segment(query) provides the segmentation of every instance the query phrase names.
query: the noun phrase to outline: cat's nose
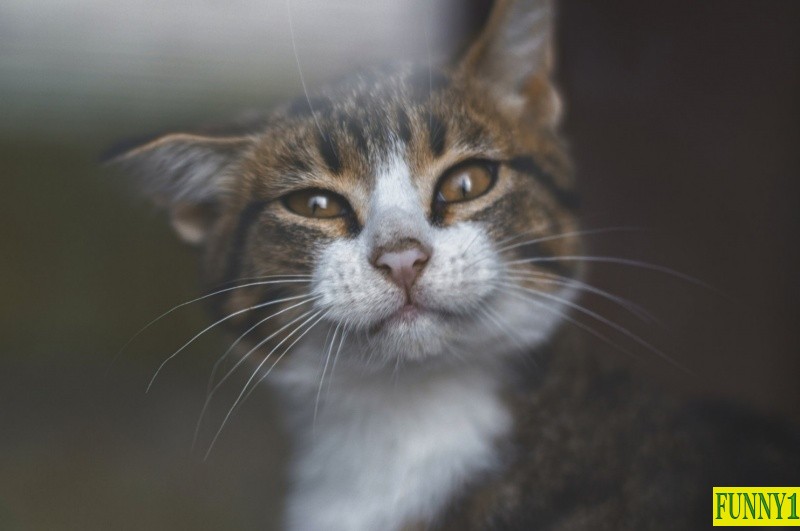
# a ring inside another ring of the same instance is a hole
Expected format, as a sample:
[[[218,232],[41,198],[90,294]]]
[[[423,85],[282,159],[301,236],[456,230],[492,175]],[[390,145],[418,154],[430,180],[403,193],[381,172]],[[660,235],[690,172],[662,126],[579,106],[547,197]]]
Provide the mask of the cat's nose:
[[[408,293],[416,280],[429,261],[431,254],[431,250],[416,240],[406,240],[399,245],[378,249],[374,256],[372,262],[375,267],[386,272],[392,281]]]

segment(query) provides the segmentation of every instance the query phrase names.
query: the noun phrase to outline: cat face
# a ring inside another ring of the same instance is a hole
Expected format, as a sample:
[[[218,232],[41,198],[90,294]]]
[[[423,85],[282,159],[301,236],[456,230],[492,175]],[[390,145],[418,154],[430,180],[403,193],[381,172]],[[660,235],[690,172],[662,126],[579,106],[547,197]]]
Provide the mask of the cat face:
[[[124,155],[119,161],[149,176],[149,193],[168,207],[179,235],[203,248],[206,281],[210,287],[232,281],[244,286],[219,294],[219,317],[244,332],[250,329],[251,343],[278,354],[291,351],[319,353],[335,344],[355,363],[379,367],[441,358],[479,358],[540,343],[564,317],[563,300],[570,300],[569,280],[576,272],[556,256],[576,254],[578,242],[568,164],[555,131],[559,104],[549,82],[546,55],[548,6],[500,2],[482,35],[458,65],[440,68],[407,65],[363,71],[273,112],[236,136],[170,135]]]

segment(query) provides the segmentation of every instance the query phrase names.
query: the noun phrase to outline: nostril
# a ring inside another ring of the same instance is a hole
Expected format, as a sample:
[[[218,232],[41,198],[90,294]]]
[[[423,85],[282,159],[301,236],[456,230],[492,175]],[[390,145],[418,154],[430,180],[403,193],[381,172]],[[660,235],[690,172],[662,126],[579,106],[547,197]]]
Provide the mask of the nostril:
[[[419,244],[415,244],[411,246],[397,250],[385,251],[379,252],[374,262],[375,267],[388,273],[392,281],[401,287],[407,289],[411,287],[419,274],[423,270],[430,258],[430,253]]]
[[[420,269],[426,265],[429,259],[429,255],[420,249],[415,249],[415,253],[411,258],[411,265],[412,267]]]
[[[411,268],[418,273],[423,269],[428,262],[428,255],[422,252],[417,256],[413,257],[413,261],[411,263]]]

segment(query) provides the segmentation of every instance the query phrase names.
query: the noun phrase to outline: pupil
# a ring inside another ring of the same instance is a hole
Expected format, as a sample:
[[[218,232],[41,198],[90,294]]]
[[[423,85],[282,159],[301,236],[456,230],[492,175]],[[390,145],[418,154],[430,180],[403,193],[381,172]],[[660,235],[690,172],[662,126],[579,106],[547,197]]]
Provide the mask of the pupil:
[[[466,197],[471,192],[472,188],[472,183],[470,177],[466,175],[462,175],[460,182],[460,186],[462,194],[462,197]]]

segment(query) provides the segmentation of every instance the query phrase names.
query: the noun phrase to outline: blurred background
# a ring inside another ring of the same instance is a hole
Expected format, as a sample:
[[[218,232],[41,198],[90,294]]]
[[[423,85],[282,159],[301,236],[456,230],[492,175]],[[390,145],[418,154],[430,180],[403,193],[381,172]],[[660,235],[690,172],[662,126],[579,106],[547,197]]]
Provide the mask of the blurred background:
[[[241,111],[275,104],[359,65],[396,58],[427,59],[451,54],[481,23],[491,3],[487,0],[338,1],[285,0],[138,0],[114,3],[97,0],[5,0],[0,6],[0,294],[0,530],[226,530],[277,529],[287,447],[268,389],[255,395],[227,427],[207,462],[202,459],[209,434],[203,430],[197,452],[190,448],[211,365],[227,345],[225,336],[211,333],[168,365],[148,395],[143,389],[159,362],[208,323],[202,304],[182,308],[141,335],[114,361],[115,355],[139,328],[168,308],[198,295],[195,254],[177,243],[158,214],[135,199],[121,182],[98,166],[101,153],[122,139],[220,121]],[[617,1],[613,3],[569,0],[559,4],[558,77],[566,104],[565,122],[584,195],[584,227],[629,226],[647,230],[591,237],[592,254],[630,258],[673,268],[707,282],[733,299],[652,271],[597,265],[589,281],[638,302],[660,317],[664,325],[639,324],[601,301],[584,302],[637,333],[697,375],[690,378],[624,336],[614,338],[632,352],[636,369],[674,386],[800,422],[800,370],[798,217],[800,212],[800,4],[791,0],[676,2]],[[206,427],[213,431],[232,396],[226,394],[213,403]],[[593,342],[600,355],[624,356]]]

